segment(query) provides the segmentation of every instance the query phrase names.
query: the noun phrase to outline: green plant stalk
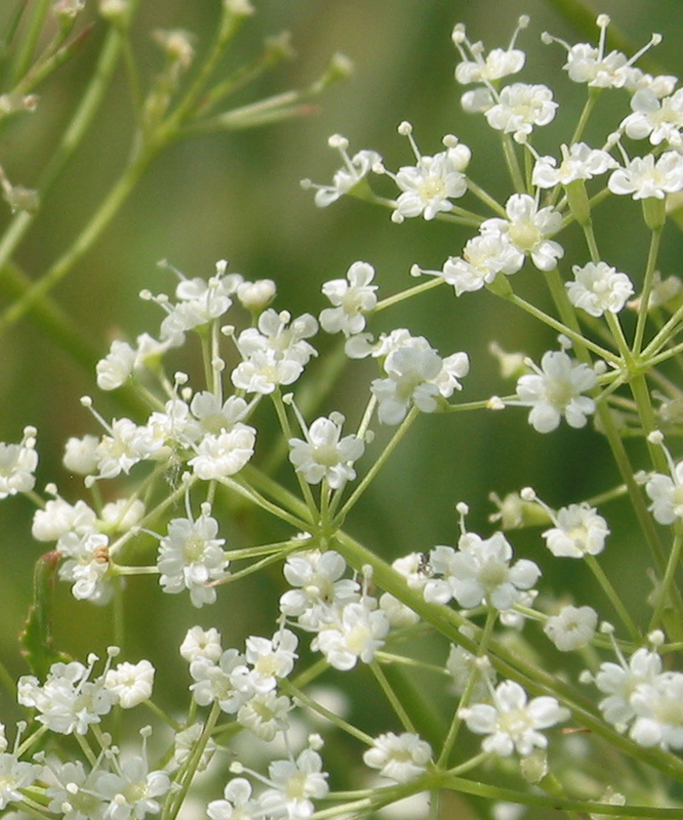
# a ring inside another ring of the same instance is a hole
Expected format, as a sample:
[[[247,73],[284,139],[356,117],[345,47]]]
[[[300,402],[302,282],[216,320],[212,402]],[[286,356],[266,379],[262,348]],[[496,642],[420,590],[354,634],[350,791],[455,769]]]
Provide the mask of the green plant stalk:
[[[38,41],[42,32],[45,21],[50,10],[52,0],[37,0],[32,9],[29,18],[28,27],[18,48],[11,66],[9,87],[13,87],[21,80],[28,70]]]
[[[614,587],[594,556],[586,553],[584,560],[593,573],[624,625],[629,632],[633,641],[637,646],[641,641],[641,636],[640,632],[620,598]]]
[[[683,544],[683,533],[680,526],[677,526],[674,540],[665,571],[659,590],[657,592],[657,598],[648,630],[648,632],[660,627],[661,621],[666,607],[668,603],[671,592],[675,590],[675,575],[679,565],[681,556],[681,551]],[[680,609],[675,620],[680,624]],[[676,602],[680,603],[680,596]]]
[[[635,356],[639,356],[642,349],[643,340],[648,313],[648,307],[652,290],[658,255],[662,233],[662,228],[652,231],[645,274],[632,350]]]
[[[399,699],[394,692],[386,676],[377,661],[374,660],[369,663],[370,668],[392,708],[398,717],[406,732],[416,734],[416,730],[410,717]]]

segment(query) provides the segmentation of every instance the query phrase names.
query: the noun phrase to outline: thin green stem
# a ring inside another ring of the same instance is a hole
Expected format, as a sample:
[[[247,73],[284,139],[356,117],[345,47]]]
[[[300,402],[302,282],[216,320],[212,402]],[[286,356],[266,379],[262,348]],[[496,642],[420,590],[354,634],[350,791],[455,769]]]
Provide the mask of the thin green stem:
[[[665,608],[671,603],[671,594],[674,590],[675,576],[678,569],[681,557],[681,550],[683,546],[683,531],[679,523],[676,527],[676,531],[664,574],[658,589],[656,591],[656,601],[648,630],[651,631],[660,627]],[[680,622],[680,608],[678,613]]]
[[[526,193],[526,188],[523,176],[519,164],[518,158],[515,152],[511,137],[507,134],[503,134],[501,139],[505,160],[515,189],[517,193]]]
[[[649,304],[654,280],[660,243],[662,234],[662,229],[652,231],[644,280],[636,326],[634,337],[633,347],[632,347],[634,355],[638,356],[641,352],[648,313]]]
[[[435,288],[444,283],[443,279],[437,276],[430,280],[421,284],[407,289],[384,299],[377,303],[373,311],[373,315],[400,302]]]
[[[407,732],[416,734],[416,730],[410,717],[392,688],[386,676],[377,661],[373,659],[369,666],[391,706]]]
[[[603,589],[622,622],[630,634],[632,640],[637,644],[640,642],[642,637],[640,632],[623,603],[620,597],[607,576],[600,566],[595,556],[587,554],[583,556],[586,563]]]

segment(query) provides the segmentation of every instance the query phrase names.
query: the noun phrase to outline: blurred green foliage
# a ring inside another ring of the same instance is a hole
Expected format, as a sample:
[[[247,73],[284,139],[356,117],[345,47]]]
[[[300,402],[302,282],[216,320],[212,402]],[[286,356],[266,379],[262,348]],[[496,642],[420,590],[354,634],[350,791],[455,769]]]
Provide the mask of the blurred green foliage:
[[[455,21],[465,21],[472,39],[483,39],[487,47],[506,45],[521,12],[533,17],[519,44],[530,54],[521,79],[553,86],[563,112],[538,142],[541,149],[568,138],[585,93],[562,77],[563,49],[539,44],[540,31],[547,30],[572,42],[598,36],[575,31],[552,2],[494,0],[255,0],[257,14],[247,21],[224,63],[234,68],[257,53],[264,37],[289,28],[298,57],[259,80],[237,103],[308,84],[323,72],[332,52],[343,51],[356,65],[352,79],[327,91],[312,115],[246,132],[198,136],[171,146],[156,160],[107,230],[52,296],[103,356],[113,338],[154,330],[159,309],[138,299],[139,290],[168,291],[174,283],[155,263],[165,257],[189,276],[209,276],[220,257],[249,279],[273,278],[280,288],[276,306],[297,313],[322,309],[321,283],[344,275],[353,260],[373,263],[385,295],[406,286],[411,263],[438,269],[448,255],[457,255],[468,235],[463,229],[414,219],[395,226],[386,211],[346,199],[321,212],[298,183],[304,177],[326,183],[338,165],[338,156],[326,147],[327,136],[338,131],[350,139],[351,151],[374,147],[392,168],[410,161],[409,145],[395,131],[400,120],[410,120],[425,154],[436,152],[445,133],[455,133],[473,149],[472,177],[492,194],[505,199],[509,191],[497,141],[482,121],[462,114],[452,72],[457,58],[449,36]],[[470,528],[487,529],[490,490],[503,494],[531,484],[548,503],[559,505],[592,496],[617,480],[604,442],[595,431],[561,431],[541,437],[527,425],[523,410],[506,413],[423,417],[362,501],[349,525],[351,532],[387,558],[454,542],[458,535],[455,503],[464,499],[472,508]],[[41,462],[37,487],[54,480],[67,500],[78,498],[81,483],[65,474],[60,462],[65,438],[97,430],[78,397],[92,393],[104,415],[124,415],[116,396],[96,396],[93,372],[84,370],[27,315],[0,338],[0,440],[17,442],[26,423],[38,427]],[[73,240],[123,167],[134,125],[125,77],[120,71],[88,135],[48,197],[14,261],[35,280]],[[376,331],[403,326],[426,336],[443,355],[467,349],[473,362],[462,399],[471,400],[504,391],[486,346],[491,340],[536,357],[555,344],[552,334],[523,319],[485,292],[456,299],[446,287],[381,315]],[[176,649],[189,623],[221,626],[226,647],[249,632],[269,633],[282,583],[277,570],[254,581],[221,589],[216,607],[196,613],[183,596],[163,596],[154,578],[134,578],[125,596],[125,617],[131,640],[127,655],[177,665],[179,693],[186,684]],[[89,9],[94,26],[76,54],[41,87],[38,111],[17,118],[2,135],[0,162],[13,182],[34,186],[93,69],[107,26]],[[29,503],[15,497],[0,505],[0,652],[13,673],[23,672],[16,639],[30,602],[32,566],[45,547],[31,539]],[[182,28],[195,32],[197,53],[206,49],[219,16],[219,0],[143,0],[133,28],[133,43],[145,83],[161,69],[162,58],[149,33],[154,28]],[[600,6],[639,48],[655,29],[666,36],[655,56],[670,74],[682,72],[683,5],[676,0],[613,0]],[[56,646],[81,658],[111,642],[110,613],[73,600],[65,586],[58,586],[55,604]],[[634,212],[608,204],[599,227],[607,260],[638,279],[646,249],[631,239],[646,234],[626,222]],[[605,559],[613,572],[632,577],[633,596],[643,599],[648,587],[626,512],[617,503],[605,511],[614,532]],[[341,409],[354,424],[364,405],[371,367],[348,369],[321,409]],[[268,521],[224,522],[230,547],[269,539]],[[661,262],[665,275],[680,272],[680,234],[668,228]],[[517,550],[549,569],[537,532],[511,536]],[[544,300],[540,277],[525,269],[523,287]],[[588,576],[576,569],[574,591],[579,602]],[[2,0],[0,31],[13,3]],[[0,232],[10,221],[9,208],[0,211]]]

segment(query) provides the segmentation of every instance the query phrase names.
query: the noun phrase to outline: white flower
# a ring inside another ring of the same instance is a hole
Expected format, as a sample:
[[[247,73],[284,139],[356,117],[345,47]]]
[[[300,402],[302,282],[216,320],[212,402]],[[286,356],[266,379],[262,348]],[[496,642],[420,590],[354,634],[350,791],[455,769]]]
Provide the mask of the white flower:
[[[113,420],[110,429],[111,435],[104,435],[96,448],[94,455],[100,478],[113,479],[122,472],[127,474],[131,468],[146,456],[145,452],[140,450],[139,446],[141,442],[140,429],[132,420],[125,418]]]
[[[0,499],[19,493],[27,492],[33,489],[35,482],[34,473],[38,464],[38,455],[35,450],[36,439],[35,441],[36,429],[32,427],[26,427],[24,431],[24,438],[20,444],[10,444],[0,443]]]
[[[59,814],[64,820],[83,820],[88,817],[97,820],[103,819],[106,806],[103,796],[96,792],[96,780],[99,774],[96,768],[87,774],[81,761],[67,761],[61,764],[51,761],[49,766],[45,767],[43,778],[48,785],[46,795],[50,800],[48,807],[49,811]],[[71,808],[65,812],[67,806]]]
[[[283,570],[285,577],[290,585],[297,588],[285,592],[280,599],[280,611],[289,617],[297,617],[299,625],[310,631],[317,631],[321,620],[329,620],[328,614],[359,598],[359,585],[357,581],[342,578],[346,568],[346,562],[340,554],[332,550],[321,552],[317,549],[294,553],[288,557]]]
[[[17,755],[8,752],[0,753],[0,810],[6,809],[10,803],[22,804],[24,800],[24,795],[21,790],[30,787],[33,782],[40,777],[43,770],[42,766],[18,760]]]
[[[585,426],[588,415],[595,411],[595,403],[593,399],[581,394],[597,386],[597,376],[594,370],[584,363],[573,360],[563,351],[549,351],[544,354],[541,361],[541,369],[534,366],[535,373],[522,375],[517,383],[517,395],[522,406],[530,406],[529,422],[538,432],[545,433],[556,430],[563,415],[570,427],[579,428]]]
[[[565,144],[561,145],[562,160],[558,168],[556,158],[548,156],[541,157],[536,161],[532,174],[532,185],[542,188],[552,188],[559,184],[566,186],[578,180],[590,179],[617,166],[616,160],[604,150],[592,149],[584,143],[574,143],[568,148]]]
[[[195,475],[202,480],[212,480],[233,475],[240,471],[253,456],[256,432],[254,428],[238,422],[231,430],[222,432],[218,435],[206,434],[196,446],[197,455],[189,460],[188,464],[192,467]]]
[[[242,687],[244,692],[265,694],[275,689],[279,678],[286,678],[292,670],[297,657],[298,637],[288,629],[281,629],[270,639],[251,635],[246,642],[246,660],[252,667],[242,679]]]
[[[652,145],[658,145],[665,141],[678,148],[681,144],[681,128],[683,128],[683,89],[679,89],[673,95],[660,100],[651,88],[643,88],[635,92],[631,99],[631,106],[633,113],[625,118],[621,125],[627,135],[633,139],[640,139],[649,138]]]
[[[555,698],[546,696],[534,698],[527,703],[527,694],[519,684],[509,680],[501,683],[496,689],[494,695],[494,704],[478,703],[459,711],[459,715],[465,720],[468,727],[474,733],[487,735],[482,744],[483,751],[494,752],[501,756],[510,756],[515,750],[523,757],[532,754],[535,748],[546,749],[548,740],[539,730],[549,728],[570,717],[570,710],[560,706]]]
[[[39,712],[36,719],[55,733],[87,735],[90,724],[97,723],[111,710],[114,700],[113,695],[105,689],[101,678],[91,682],[89,678],[96,658],[91,655],[91,664],[87,667],[78,662],[58,663],[52,665],[44,684],[40,685],[37,679],[31,676],[22,676],[18,682],[18,702],[22,705],[36,708]]]
[[[80,535],[86,534],[95,530],[97,522],[97,514],[83,501],[79,499],[74,506],[60,498],[46,501],[44,509],[35,511],[33,519],[32,534],[35,539],[42,541],[55,541],[67,532],[73,531]]]
[[[133,816],[136,820],[148,814],[159,814],[161,810],[160,803],[155,799],[167,793],[171,784],[169,776],[165,771],[149,771],[148,763],[144,756],[135,756],[118,764],[116,772],[102,773],[96,780],[96,788],[110,803],[106,813],[107,820],[127,820]]]
[[[224,799],[211,801],[207,807],[207,814],[210,820],[255,820],[262,817],[261,807],[258,801],[251,798],[252,790],[251,784],[244,778],[232,778],[224,788]]]
[[[328,139],[328,146],[338,149],[345,166],[333,175],[333,184],[329,186],[316,185],[309,180],[303,180],[301,184],[305,188],[315,188],[316,192],[314,202],[319,207],[326,207],[354,188],[372,169],[376,164],[381,162],[381,157],[377,152],[369,150],[362,150],[349,159],[347,151],[349,141],[339,135],[334,135]]]
[[[434,219],[439,212],[449,212],[452,208],[451,199],[463,197],[467,190],[467,181],[464,172],[471,158],[471,150],[466,146],[459,143],[456,137],[448,135],[442,139],[447,150],[431,156],[422,156],[412,136],[412,128],[409,123],[402,123],[398,131],[408,137],[417,161],[415,166],[402,166],[396,175],[391,175],[402,192],[396,200],[396,209],[391,216],[394,222],[402,222],[405,217],[415,217],[421,215],[427,220]]]
[[[523,83],[514,83],[501,89],[499,101],[486,111],[485,115],[490,126],[505,133],[512,133],[516,140],[531,133],[534,125],[541,126],[546,125],[554,119],[556,109],[559,105],[553,101],[551,89],[544,85],[531,85]]]
[[[492,282],[500,272],[509,275],[516,273],[523,266],[525,254],[512,244],[507,234],[499,232],[491,232],[469,239],[464,248],[462,257],[451,257],[446,261],[440,274],[446,282],[454,287],[456,295],[481,289],[484,285]]]
[[[646,747],[658,746],[664,750],[683,748],[683,675],[679,672],[666,672],[658,675],[652,682],[639,685],[631,697],[630,703],[636,716],[629,733],[630,737],[640,745]]]
[[[97,468],[97,447],[99,443],[99,439],[92,435],[86,435],[81,438],[72,437],[67,440],[65,447],[65,453],[63,459],[63,463],[67,470],[82,475],[88,475],[94,473]]]
[[[59,538],[56,548],[66,559],[59,568],[59,578],[73,583],[72,594],[79,600],[89,599],[93,603],[107,604],[113,592],[108,575],[110,566],[109,541],[108,537],[102,533],[92,532],[80,536],[75,532],[67,532]]]
[[[223,432],[229,432],[243,419],[247,409],[247,404],[245,400],[236,396],[231,396],[222,404],[216,395],[208,391],[195,393],[190,404],[190,409],[193,415],[200,423],[202,432],[217,435]]]
[[[462,647],[451,643],[446,665],[446,670],[452,679],[451,691],[457,696],[462,696],[469,684],[473,675],[475,680],[469,694],[472,701],[484,700],[488,697],[491,686],[495,683],[496,675],[495,670],[490,663],[481,663],[477,657]],[[471,628],[464,626],[459,629],[467,638],[474,639],[474,633]]]
[[[287,696],[279,696],[275,690],[263,693],[254,693],[239,709],[237,715],[237,721],[240,725],[254,733],[260,739],[268,742],[274,740],[278,733],[286,731],[288,726],[287,713],[294,707]]]
[[[391,779],[398,783],[403,783],[420,776],[425,770],[431,759],[432,751],[428,743],[420,739],[417,734],[405,732],[400,735],[391,732],[380,735],[374,739],[372,747],[365,751],[363,755],[363,761],[367,766],[380,770],[380,775]]]
[[[470,43],[466,36],[465,26],[460,23],[455,25],[452,35],[452,39],[462,58],[462,62],[456,66],[455,75],[456,81],[464,85],[476,82],[490,82],[518,72],[523,68],[525,61],[525,53],[513,47],[519,31],[528,25],[529,18],[524,15],[519,18],[518,25],[507,49],[496,48],[491,50],[484,59],[483,52],[483,46],[482,42]]]
[[[176,733],[174,739],[174,751],[172,760],[167,765],[167,770],[172,771],[186,765],[196,748],[205,726],[201,721],[189,725],[187,729]],[[206,769],[217,749],[217,744],[213,739],[209,739],[198,762],[197,771],[201,772]]]
[[[457,552],[451,547],[439,546],[430,552],[430,563],[435,574],[444,576],[428,580],[424,589],[424,600],[436,603],[446,603],[454,597],[460,606],[470,609],[486,603],[502,611],[510,609],[519,599],[522,591],[530,589],[541,575],[538,566],[530,560],[522,559],[510,566],[513,554],[512,547],[502,533],[498,532],[485,541],[473,533],[465,533],[460,538]]]
[[[413,337],[409,336],[388,352],[384,361],[384,368],[388,378],[374,380],[370,388],[379,401],[378,417],[381,423],[399,424],[408,412],[409,406],[413,405],[423,412],[434,412],[439,408],[438,397],[449,397],[455,389],[462,389],[458,379],[469,372],[469,361],[466,353],[456,353],[446,359],[442,360],[424,337]]]
[[[368,663],[374,659],[375,652],[382,647],[390,626],[388,619],[382,610],[371,610],[368,599],[364,598],[362,602],[349,603],[344,606],[337,620],[329,625],[323,624],[311,646],[314,651],[319,650],[324,654],[329,664],[336,669],[346,671],[354,668],[358,660]]]
[[[143,660],[136,664],[126,662],[118,664],[114,669],[108,670],[104,678],[104,687],[115,695],[119,704],[125,709],[132,708],[150,698],[152,693],[155,669],[148,660]]]
[[[632,654],[627,665],[624,659],[620,656],[619,663],[603,662],[595,678],[595,682],[599,690],[608,696],[597,704],[605,719],[616,727],[618,731],[623,731],[635,715],[632,700],[633,694],[643,685],[653,684],[663,668],[660,655],[645,648],[640,648]]]
[[[506,211],[508,219],[494,218],[484,221],[479,228],[482,236],[490,234],[503,234],[520,253],[531,257],[533,263],[539,270],[550,271],[555,267],[558,259],[563,258],[564,252],[562,246],[547,237],[558,232],[562,225],[562,216],[550,206],[539,210],[535,199],[527,194],[513,194],[506,203]]]
[[[226,540],[217,538],[218,530],[218,523],[210,514],[210,504],[202,504],[202,513],[195,521],[190,518],[177,518],[169,522],[167,534],[160,542],[157,566],[160,573],[159,581],[165,592],[178,593],[185,589],[189,590],[192,603],[196,608],[216,601],[216,588],[208,585],[212,581],[220,580],[227,577],[229,562],[225,558],[223,548]]]
[[[631,194],[634,200],[649,198],[665,199],[666,194],[673,193],[683,190],[683,157],[677,151],[667,151],[656,159],[652,154],[632,159],[626,167],[615,169],[608,180],[608,186],[611,192],[618,195],[626,195]]]
[[[571,268],[575,276],[574,281],[566,283],[569,299],[574,306],[583,309],[591,316],[600,317],[605,312],[617,313],[622,310],[627,300],[633,294],[634,289],[630,279],[626,274],[618,272],[604,262],[594,263],[590,262],[583,266],[575,265]]]
[[[323,417],[316,419],[305,432],[306,441],[296,438],[289,439],[290,452],[288,457],[296,470],[310,484],[319,484],[324,478],[331,489],[338,489],[357,476],[352,464],[363,455],[365,446],[363,440],[352,434],[340,439],[344,417],[338,413],[332,413],[329,418]]]
[[[208,657],[198,657],[190,663],[189,671],[195,682],[189,687],[195,701],[199,706],[206,706],[217,701],[222,711],[234,715],[247,699],[248,695],[241,691],[238,686],[244,676],[246,660],[234,647],[222,652],[217,664]]]
[[[666,475],[655,472],[646,483],[645,489],[652,502],[649,508],[657,522],[664,525],[672,524],[678,518],[683,518],[683,460],[677,464],[671,465],[671,475]]]
[[[313,749],[306,749],[297,757],[296,761],[282,760],[275,761],[268,766],[269,778],[273,786],[262,793],[259,800],[263,813],[277,820],[282,817],[291,820],[306,820],[314,813],[314,805],[312,800],[325,797],[329,790],[327,783],[327,773],[322,771],[322,759]]]
[[[323,329],[330,334],[342,332],[347,336],[362,332],[365,327],[365,314],[373,310],[377,303],[376,291],[378,286],[370,284],[375,274],[374,268],[366,262],[354,262],[347,271],[347,278],[328,281],[322,286],[322,292],[330,301],[334,307],[324,309],[320,315],[320,323]]]
[[[222,656],[221,636],[217,629],[211,628],[205,631],[200,626],[196,626],[189,629],[180,647],[180,653],[183,658],[189,662],[201,659],[205,659],[215,663]]]
[[[598,619],[597,611],[587,605],[579,608],[568,605],[563,607],[558,615],[550,617],[544,627],[544,632],[560,651],[566,652],[584,647],[591,641],[595,633]]]
[[[629,80],[629,62],[624,54],[614,50],[604,57],[604,43],[601,32],[601,43],[599,48],[586,44],[576,44],[569,51],[568,58],[563,68],[567,70],[571,80],[580,83],[587,83],[590,87],[609,88],[620,88],[625,86]]]
[[[253,312],[261,313],[274,299],[276,292],[276,283],[270,279],[263,279],[252,282],[244,282],[237,287],[237,297],[244,308]]]
[[[556,526],[546,531],[542,534],[546,541],[546,545],[553,555],[560,557],[582,558],[586,555],[598,555],[604,549],[605,541],[610,531],[604,518],[598,514],[596,509],[584,502],[580,504],[572,504],[557,511],[553,518],[553,522]]]

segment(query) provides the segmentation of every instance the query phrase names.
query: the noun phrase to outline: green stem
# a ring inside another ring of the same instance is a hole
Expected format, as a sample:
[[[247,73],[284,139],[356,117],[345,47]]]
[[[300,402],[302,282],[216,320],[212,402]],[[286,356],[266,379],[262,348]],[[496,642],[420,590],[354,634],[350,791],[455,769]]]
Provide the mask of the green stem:
[[[671,592],[676,591],[674,586],[675,582],[675,575],[679,565],[681,556],[681,551],[683,544],[683,533],[679,524],[676,528],[676,532],[663,578],[657,593],[656,602],[648,630],[649,631],[659,628],[664,611],[667,606],[670,602],[670,596]],[[680,622],[680,616],[677,620]]]
[[[435,288],[444,283],[442,278],[438,276],[430,280],[421,284],[407,289],[384,299],[378,302],[372,313],[375,314],[402,301]]]
[[[375,677],[383,691],[387,699],[407,732],[417,734],[411,719],[400,701],[397,697],[383,671],[377,661],[373,660],[369,665]]]
[[[632,347],[634,355],[638,356],[641,352],[645,328],[648,314],[650,298],[653,285],[662,231],[662,229],[652,231],[646,268],[637,321],[633,345]]]
[[[621,599],[606,575],[600,566],[594,555],[585,554],[584,559],[589,567],[600,584],[624,625],[629,632],[634,643],[639,644],[641,641],[641,633],[628,612]]]

